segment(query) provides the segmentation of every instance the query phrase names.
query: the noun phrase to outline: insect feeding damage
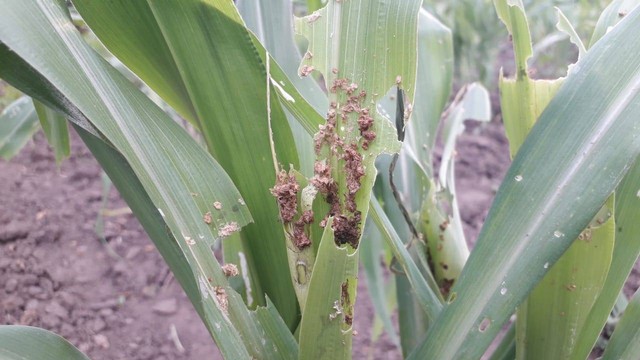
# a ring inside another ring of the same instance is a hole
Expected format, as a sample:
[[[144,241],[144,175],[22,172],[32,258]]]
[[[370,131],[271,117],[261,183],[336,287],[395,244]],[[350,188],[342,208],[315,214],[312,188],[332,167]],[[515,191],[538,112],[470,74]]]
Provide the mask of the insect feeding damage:
[[[353,322],[353,304],[350,297],[348,280],[341,284],[341,301],[342,307],[344,314],[344,320],[347,325],[351,326]]]
[[[281,170],[277,175],[275,186],[270,190],[272,195],[276,197],[278,204],[282,221],[286,224],[291,223],[297,212],[297,197],[300,187],[295,178],[295,176],[291,170],[288,174],[285,170]]]
[[[371,144],[377,137],[373,129],[374,121],[371,110],[366,104],[367,93],[355,83],[346,78],[337,77],[333,82],[329,90],[336,100],[331,102],[324,125],[319,126],[319,130],[314,137],[314,147],[317,159],[314,165],[314,175],[309,181],[331,207],[319,225],[325,228],[328,217],[334,217],[333,227],[335,240],[338,245],[350,244],[354,249],[358,247],[361,235],[362,213],[357,207],[356,198],[365,174],[365,167],[363,161],[363,152],[369,149]],[[311,240],[308,235],[308,226],[314,221],[314,213],[310,210],[302,211],[300,216],[298,209],[298,196],[301,188],[292,171],[279,170],[276,179],[276,183],[271,192],[277,200],[283,225],[291,227],[291,237],[295,246],[300,249],[311,245]],[[308,75],[314,68],[306,64],[301,70],[301,75]],[[337,73],[338,69],[333,69],[333,74]]]
[[[361,187],[362,179],[365,175],[365,170],[361,150],[368,150],[377,135],[373,130],[374,120],[370,113],[370,109],[365,105],[367,94],[364,90],[358,91],[359,85],[346,78],[336,78],[329,90],[338,99],[345,99],[344,103],[331,102],[327,115],[326,124],[321,126],[314,138],[316,155],[320,158],[324,156],[324,159],[316,161],[314,168],[314,176],[310,181],[319,191],[330,206],[330,211],[320,225],[326,224],[326,218],[334,216],[333,228],[336,242],[339,245],[349,244],[356,249],[360,240],[362,216],[356,205],[356,196]],[[344,174],[344,186],[342,190],[332,174]],[[345,191],[341,200],[340,190]],[[335,68],[334,74],[338,72]]]
[[[237,222],[229,222],[220,227],[218,231],[218,235],[219,237],[224,238],[230,236],[231,234],[240,230],[240,228]]]
[[[293,171],[287,172],[283,169],[277,174],[275,186],[270,190],[272,195],[276,197],[279,208],[280,216],[282,221],[285,226],[291,226],[293,230],[290,236],[295,246],[301,250],[311,245],[311,240],[307,233],[307,228],[314,220],[314,215],[312,210],[303,211],[298,220],[294,221],[294,219],[298,213],[298,194],[300,191],[300,186],[295,177]]]
[[[224,264],[222,267],[223,272],[226,277],[230,277],[237,276],[239,273],[238,269],[236,265],[231,263],[226,263],[228,264]]]
[[[212,216],[211,212],[206,212],[203,217],[203,221],[208,225],[210,225],[212,222]]]
[[[228,316],[228,309],[229,303],[228,296],[225,289],[223,287],[219,286],[214,286],[213,289],[215,294],[216,302],[218,306],[223,312],[225,314]]]

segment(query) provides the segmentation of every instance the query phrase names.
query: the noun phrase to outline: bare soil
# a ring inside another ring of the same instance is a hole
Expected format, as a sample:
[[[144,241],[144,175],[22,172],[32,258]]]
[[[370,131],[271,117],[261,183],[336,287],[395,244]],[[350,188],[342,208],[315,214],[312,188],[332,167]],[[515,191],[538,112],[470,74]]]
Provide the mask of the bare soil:
[[[220,359],[219,353],[179,285],[170,275],[165,264],[135,218],[130,213],[106,217],[104,236],[107,242],[103,244],[94,229],[97,216],[102,207],[101,171],[93,157],[75,135],[71,157],[58,168],[42,134],[38,135],[13,161],[0,163],[0,324],[21,324],[37,326],[59,333],[94,359],[160,360],[181,359]],[[471,243],[475,240],[497,189],[509,164],[508,148],[499,119],[483,126],[472,125],[461,138],[458,147],[457,180],[465,231]],[[366,279],[360,280],[354,325],[357,330],[354,358],[400,359],[400,351],[384,336],[373,344],[370,336],[374,315],[366,290]],[[126,207],[114,189],[107,199],[106,208],[112,210]],[[626,292],[630,295],[638,286],[640,275],[636,268]]]

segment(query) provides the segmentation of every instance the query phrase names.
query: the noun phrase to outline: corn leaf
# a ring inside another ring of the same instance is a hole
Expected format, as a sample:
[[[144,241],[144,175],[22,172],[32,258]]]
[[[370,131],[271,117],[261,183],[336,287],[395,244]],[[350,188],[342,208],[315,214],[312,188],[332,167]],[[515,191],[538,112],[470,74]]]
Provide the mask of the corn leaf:
[[[443,125],[442,134],[444,145],[438,179],[430,179],[431,183],[421,211],[421,229],[426,236],[434,269],[434,275],[440,287],[446,293],[459,276],[469,255],[464,234],[455,191],[454,170],[455,159],[454,152],[457,139],[465,130],[464,121],[469,120],[483,121],[487,122],[491,120],[491,113],[489,95],[486,89],[477,83],[473,83],[462,88],[448,110],[448,115]],[[445,210],[450,207],[449,211]]]
[[[615,228],[616,233],[611,265],[601,292],[586,320],[576,344],[573,358],[582,359],[587,358],[605,324],[630,273],[640,254],[640,224],[637,220],[637,215],[640,211],[640,199],[638,195],[640,180],[640,160],[636,162],[616,190],[615,197]]]
[[[142,209],[151,209],[152,213],[143,215],[161,219],[167,226],[156,226],[156,231],[168,232],[177,241],[168,248],[179,249],[188,263],[176,261],[180,266],[189,266],[191,287],[185,287],[206,324],[224,355],[233,358],[272,354],[277,358],[296,355],[289,350],[278,353],[278,346],[292,344],[294,340],[282,322],[277,332],[279,338],[266,333],[268,325],[271,333],[279,319],[264,324],[248,311],[239,295],[230,288],[211,250],[214,241],[222,235],[247,223],[251,218],[239,194],[220,166],[176,124],[87,46],[72,25],[63,4],[52,2],[10,3],[1,15],[0,36],[0,76],[63,114],[104,143],[103,148],[112,152],[106,158],[125,163],[116,166],[130,179],[136,179],[150,199]],[[221,215],[210,228],[203,220],[203,213],[216,210],[211,200],[217,200],[230,208],[236,203],[238,211],[221,211]],[[164,144],[173,144],[170,149]]]
[[[381,152],[391,153],[399,151],[398,133],[388,117],[376,110],[376,103],[392,88],[402,88],[406,93],[406,105],[411,108],[415,89],[417,24],[420,1],[406,0],[397,2],[373,1],[329,1],[326,7],[296,21],[296,32],[306,37],[309,45],[299,70],[301,76],[314,75],[314,70],[323,75],[331,104],[328,113],[333,115],[336,124],[324,129],[335,133],[343,145],[336,144],[317,148],[317,160],[329,164],[331,180],[336,183],[339,213],[335,213],[336,235],[328,236],[326,226],[314,268],[307,301],[314,301],[314,306],[306,305],[300,330],[301,358],[321,355],[332,358],[344,358],[351,354],[351,322],[356,294],[358,253],[357,248],[369,208],[369,200],[376,174],[375,159]],[[340,312],[346,314],[342,325],[323,328],[323,322],[330,316],[337,300],[342,307]],[[319,265],[329,261],[320,259],[330,255],[336,263],[346,262],[345,257],[352,259],[356,273],[351,273],[349,265],[341,268],[342,272]],[[311,295],[327,291],[331,297],[321,296],[322,305]],[[352,151],[348,158],[332,150],[335,146],[341,147],[345,155]],[[330,344],[324,354],[317,344]],[[343,337],[349,338],[339,342],[334,341]],[[351,231],[347,236],[345,224]],[[340,298],[333,296],[336,290]]]
[[[445,308],[421,345],[413,354],[412,358],[477,358],[482,354],[515,308],[544,275],[546,262],[555,263],[593,218],[633,163],[640,151],[640,130],[635,115],[640,109],[640,60],[633,54],[640,49],[640,38],[635,36],[640,30],[640,10],[629,14],[591,49],[569,75],[564,84],[542,114],[515,158],[497,195],[474,250],[453,290],[458,298]]]
[[[33,327],[14,325],[4,325],[0,327],[0,357],[5,360],[29,360],[52,359],[85,360],[90,359],[67,341],[61,337],[49,331],[42,329]]]
[[[615,197],[616,230],[615,241],[610,269],[600,295],[594,305],[575,345],[574,359],[583,359],[588,357],[620,296],[625,296],[621,292],[625,282],[640,253],[640,239],[637,235],[640,230],[636,215],[640,209],[640,203],[637,196],[637,185],[640,181],[640,164],[637,160],[636,163],[627,174],[616,190]],[[598,41],[604,33],[601,29],[612,27],[623,18],[618,14],[625,14],[640,4],[639,0],[614,0],[605,10],[598,21],[592,40],[592,44]]]
[[[175,276],[179,281],[208,328],[217,328],[218,324],[205,321],[210,317],[209,313],[214,305],[209,301],[201,301],[202,285],[200,279],[194,277],[191,267],[193,260],[184,254],[172,233],[165,230],[167,226],[165,219],[149,198],[145,190],[124,158],[107,144],[92,136],[81,128],[76,126],[76,130],[104,169],[113,181],[116,187],[153,241]],[[266,308],[260,307],[254,311],[248,312],[237,294],[229,292],[230,317],[243,336],[245,345],[255,354],[265,353],[274,358],[283,358],[295,359],[297,352],[297,343],[280,317],[270,301]],[[257,326],[257,320],[263,328]],[[241,261],[238,266],[243,266]]]
[[[627,307],[623,316],[616,328],[602,357],[603,360],[631,360],[636,359],[640,350],[640,291],[637,291]]]
[[[381,260],[383,256],[384,246],[382,236],[370,216],[365,226],[365,234],[362,236],[366,239],[360,244],[360,259],[367,281],[367,289],[376,313],[376,317],[391,340],[396,346],[401,347],[400,340],[392,322],[391,316],[393,309],[389,309],[387,299],[390,294],[389,289],[392,286],[391,281],[386,281],[383,272],[381,264]],[[373,330],[379,330],[374,328]]]
[[[579,238],[551,268],[544,278],[529,295],[528,299],[518,307],[516,327],[518,358],[526,359],[562,357],[570,359],[573,355],[584,325],[602,289],[610,267],[615,238],[613,211],[613,196],[603,210],[605,214],[582,232]],[[564,79],[548,81],[531,79],[526,74],[513,80],[500,79],[501,101],[503,109],[503,117],[513,156],[519,148],[536,120],[554,95]],[[587,51],[572,26],[560,10],[556,8],[558,19],[557,28],[568,34],[570,41],[578,47],[580,60]],[[519,12],[525,17],[523,8],[514,7],[513,11]],[[520,28],[516,30],[529,32],[528,28]],[[569,66],[570,71],[580,63]],[[514,50],[520,45],[514,43]]]
[[[246,259],[254,262],[250,267],[258,269],[253,292],[257,304],[264,304],[264,295],[258,292],[261,288],[272,300],[292,330],[298,322],[298,311],[287,265],[282,227],[278,222],[278,208],[269,190],[275,182],[268,133],[266,85],[265,68],[232,1],[194,0],[176,2],[128,1],[123,0],[104,2],[77,0],[75,4],[87,23],[106,46],[124,63],[131,68],[170,104],[180,103],[182,108],[192,108],[194,121],[199,127],[210,151],[238,187],[254,217],[254,223],[243,229]],[[274,98],[271,102],[271,120],[278,159],[285,166],[292,164],[298,167],[298,159],[294,148],[288,145],[294,142],[285,115]],[[163,86],[154,86],[157,73],[164,74],[172,83],[181,84],[162,93]],[[132,43],[122,43],[121,38],[129,38]],[[238,81],[237,74],[242,74],[242,81]],[[158,51],[164,47],[170,51]],[[160,61],[153,57],[164,57]]]
[[[490,360],[512,360],[516,358],[516,343],[515,339],[516,333],[516,328],[514,323],[509,328],[500,342],[498,346],[491,355]]]
[[[453,50],[453,40],[451,31],[435,17],[425,10],[421,9],[419,18],[418,37],[418,65],[416,85],[416,101],[412,115],[412,119],[407,126],[405,152],[409,155],[414,155],[416,161],[424,170],[428,176],[433,176],[433,152],[442,112],[449,98],[452,86],[454,57]]]
[[[393,253],[404,272],[416,296],[418,304],[425,313],[430,321],[436,319],[443,307],[440,295],[431,289],[437,288],[434,278],[424,277],[403,243],[395,231],[392,225],[377,201],[372,200],[372,216],[373,220],[376,224],[391,248]]]
[[[56,163],[59,164],[70,155],[70,141],[67,121],[65,118],[55,111],[50,109],[41,103],[34,100],[33,103],[41,125],[49,144],[53,148],[55,156]]]
[[[28,96],[23,96],[12,103],[0,113],[0,155],[3,159],[8,160],[15,156],[28,142],[39,128],[38,118],[31,101]]]
[[[611,215],[603,224],[587,228],[555,264],[531,293],[525,302],[520,305],[517,314],[517,324],[518,358],[526,359],[545,358],[568,358],[580,359],[580,356],[574,356],[575,348],[594,305],[601,294],[611,261],[614,244],[615,226],[614,219]],[[608,202],[607,210],[612,212],[613,197]]]
[[[272,83],[280,100],[285,108],[292,98],[288,92],[300,92],[309,104],[319,112],[325,111],[328,106],[328,100],[326,95],[319,86],[317,81],[310,77],[298,77],[297,70],[302,58],[294,39],[292,9],[291,0],[241,0],[235,3],[247,26],[256,36],[260,43],[253,42],[265,63],[266,63],[264,46],[271,56],[277,63],[270,63],[270,69],[282,67],[284,74],[278,74],[279,68],[275,70],[276,74],[270,74]],[[313,175],[313,166],[315,157],[312,139],[297,119],[289,113],[287,117],[293,133],[300,160],[300,172],[309,177]],[[286,82],[291,82],[294,86],[289,86]],[[314,126],[313,132],[317,131],[317,126]],[[281,79],[282,75],[287,79]],[[294,96],[292,101],[296,101]]]
[[[592,46],[609,31],[612,27],[640,4],[640,1],[636,0],[613,0],[605,9],[599,18],[590,41],[590,46]]]
[[[569,40],[578,48],[578,60],[587,52],[585,46],[579,36],[570,22],[559,8],[555,7],[558,19],[556,26],[558,30],[565,33],[569,36]]]
[[[427,200],[429,191],[434,190],[434,185],[429,179],[433,177],[433,151],[441,115],[451,92],[453,72],[453,41],[451,31],[426,10],[420,9],[418,25],[418,60],[416,86],[416,100],[410,120],[406,127],[406,136],[395,171],[397,188],[404,200],[403,204],[411,214],[418,213]],[[396,291],[398,299],[398,308],[402,350],[406,356],[423,337],[429,324],[428,318],[416,297],[408,295],[413,293],[405,274],[396,274]],[[388,218],[401,239],[406,242],[410,240],[411,236],[406,220],[402,217],[390,187],[388,171],[390,160],[380,159],[377,165],[381,172],[379,178],[381,185],[376,193],[381,197]],[[379,106],[391,114],[396,113],[397,100],[390,98],[391,93],[386,96]],[[433,279],[427,266],[421,270],[427,279]],[[434,280],[431,290],[438,295],[439,289]],[[414,252],[424,251],[424,247],[414,247]]]
[[[333,218],[329,218],[319,248],[309,286],[309,291],[300,329],[300,359],[351,359],[352,325],[356,295],[355,289],[357,285],[358,257],[346,247],[340,247],[335,246],[332,224]]]
[[[188,90],[172,52],[152,11],[150,3],[146,1],[115,1],[101,2],[76,0],[73,3],[91,29],[109,50],[182,116],[198,126],[199,121]]]

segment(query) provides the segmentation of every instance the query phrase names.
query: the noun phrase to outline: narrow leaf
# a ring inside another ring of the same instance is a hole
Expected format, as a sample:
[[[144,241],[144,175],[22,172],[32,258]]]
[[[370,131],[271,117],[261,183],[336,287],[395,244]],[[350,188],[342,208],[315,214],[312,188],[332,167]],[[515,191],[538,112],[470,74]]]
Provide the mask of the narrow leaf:
[[[388,289],[389,285],[385,279],[380,261],[382,256],[383,248],[383,243],[381,234],[375,227],[373,220],[369,218],[365,227],[364,241],[360,244],[360,257],[367,281],[367,289],[376,313],[385,331],[396,346],[400,347],[400,341],[392,322],[391,315],[387,305]]]
[[[599,18],[594,31],[589,45],[592,46],[601,38],[616,24],[640,4],[640,0],[613,0],[605,9]]]
[[[0,114],[0,155],[3,159],[8,160],[15,156],[28,142],[39,128],[38,118],[31,101],[29,97],[23,96],[9,105]]]
[[[240,203],[237,211],[224,212],[212,228],[202,219],[204,212],[217,210],[210,201],[217,200],[230,206],[239,202],[240,196],[222,169],[175,123],[85,45],[66,15],[66,9],[58,3],[11,3],[0,16],[0,40],[14,52],[0,51],[1,75],[25,91],[41,94],[38,99],[57,103],[59,107],[67,109],[66,114],[85,127],[89,118],[95,127],[93,131],[105,134],[111,145],[116,146],[135,173],[154,204],[156,215],[162,216],[172,234],[179,234],[177,243],[181,251],[188,260],[200,299],[206,306],[202,307],[207,324],[224,355],[231,357],[269,354],[274,349],[270,337],[264,341],[263,330],[253,321],[240,297],[231,290],[210,248],[216,237],[241,226],[250,220],[248,212]],[[16,74],[4,70],[26,67],[27,72]],[[27,68],[17,56],[22,56],[33,68]],[[13,34],[32,34],[27,43],[22,36]],[[239,333],[254,341],[244,342]],[[41,26],[31,26],[30,21],[37,21]],[[175,145],[169,149],[161,145],[167,143]],[[232,323],[243,325],[237,329]],[[38,39],[37,47],[32,39]],[[41,73],[47,80],[40,78]]]
[[[358,257],[345,247],[336,247],[332,225],[333,219],[329,217],[314,266],[314,270],[310,280],[309,293],[303,314],[300,332],[300,359],[351,359],[352,324],[354,316],[354,308],[356,296],[355,288],[357,285]]]
[[[307,301],[313,301],[313,294],[342,288],[343,310],[348,317],[352,316],[353,303],[356,297],[357,275],[322,266],[320,255],[324,246],[336,247],[350,255],[357,266],[358,247],[369,208],[369,200],[376,175],[375,160],[379,154],[397,152],[400,148],[397,131],[387,115],[378,111],[376,104],[390,89],[406,92],[404,105],[411,109],[415,89],[417,24],[420,0],[407,0],[396,2],[355,0],[346,2],[330,1],[324,8],[296,21],[296,31],[307,38],[309,45],[299,70],[301,76],[315,75],[315,71],[323,75],[328,93],[330,105],[327,111],[327,120],[314,137],[316,156],[314,183],[331,208],[328,215],[333,217],[334,236],[328,240],[324,235],[322,241],[331,241],[330,245],[321,244],[314,268]],[[324,299],[323,305],[306,304],[300,334],[302,350],[310,339],[337,348],[330,352],[341,359],[351,354],[351,321],[347,320],[344,328],[333,326],[323,329],[322,324],[311,319],[321,319],[331,315],[327,311],[337,299]],[[409,111],[396,119],[402,127],[410,115]],[[337,262],[341,262],[339,253],[329,253]],[[312,281],[325,278],[332,279],[332,283]],[[317,214],[316,222],[323,221],[324,214]],[[345,341],[335,342],[339,337],[348,337]]]
[[[587,357],[597,340],[609,316],[640,253],[640,224],[637,220],[637,215],[640,211],[640,198],[638,194],[640,190],[640,161],[636,160],[635,164],[627,174],[616,190],[615,197],[615,232],[615,242],[610,269],[600,295],[594,305],[581,331],[573,358],[578,359],[583,359]]]
[[[34,99],[33,103],[43,130],[50,146],[53,148],[57,164],[70,155],[70,142],[67,121],[63,116],[52,110]]]
[[[602,358],[604,360],[631,360],[636,359],[640,350],[640,291],[637,291],[627,307],[622,317],[613,334]]]
[[[58,335],[43,329],[33,327],[13,325],[4,325],[0,327],[0,358],[7,360],[30,360],[53,359],[82,360],[89,360],[89,358],[67,341]]]
[[[635,115],[640,109],[640,59],[633,55],[640,50],[640,38],[632,35],[640,31],[640,10],[628,15],[586,54],[578,70],[574,69],[538,121],[516,157],[497,195],[475,248],[453,291],[457,292],[457,299],[445,308],[422,344],[413,354],[413,358],[451,359],[455,357],[476,358],[482,354],[515,308],[546,272],[543,264],[555,262],[593,218],[633,163],[640,151],[640,130]],[[489,257],[493,261],[488,268],[486,261]],[[618,151],[622,146],[626,152]]]
[[[89,26],[109,49],[153,88],[160,90],[165,88],[152,82],[157,74],[167,73],[167,79],[184,85],[168,89],[162,96],[170,104],[172,99],[190,107],[210,152],[229,175],[243,196],[255,222],[242,230],[247,258],[256,262],[248,266],[258,269],[257,285],[253,289],[256,304],[265,304],[264,294],[257,293],[260,288],[270,297],[291,329],[298,323],[298,311],[287,265],[283,230],[278,221],[278,208],[269,190],[275,182],[268,133],[266,84],[265,67],[232,1],[194,0],[174,2],[141,1],[135,2],[122,0],[105,2],[77,0],[76,5]],[[274,140],[279,161],[285,166],[298,164],[296,149],[290,146],[294,141],[286,118],[277,100],[270,100]],[[135,44],[149,42],[156,45],[137,48]],[[133,39],[131,44],[122,44],[121,37]],[[111,31],[115,21],[118,32]],[[242,81],[238,81],[237,74],[242,74]],[[146,27],[143,31],[138,31],[140,26]],[[168,51],[158,51],[164,46]],[[229,204],[228,211],[235,205]]]
[[[569,40],[578,48],[578,59],[582,58],[586,52],[586,49],[582,41],[572,25],[561,10],[557,7],[555,7],[558,19],[556,26],[558,30],[565,33],[569,36]]]
[[[431,321],[437,318],[443,307],[441,298],[432,289],[437,287],[433,278],[430,279],[431,285],[430,287],[402,242],[396,233],[392,225],[384,214],[378,202],[372,199],[372,217],[378,228],[384,236],[392,250],[398,262],[404,271],[416,295],[418,302]]]

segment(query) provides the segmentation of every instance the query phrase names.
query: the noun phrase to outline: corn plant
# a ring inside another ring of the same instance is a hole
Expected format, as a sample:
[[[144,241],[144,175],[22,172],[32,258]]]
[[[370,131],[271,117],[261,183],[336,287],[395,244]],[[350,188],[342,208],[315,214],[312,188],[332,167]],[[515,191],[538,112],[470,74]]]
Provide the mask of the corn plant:
[[[640,177],[639,154],[640,66],[640,12],[631,1],[615,1],[603,12],[588,50],[561,12],[558,26],[580,50],[581,57],[562,80],[542,81],[529,78],[527,63],[532,51],[527,18],[521,1],[494,0],[496,11],[512,36],[517,70],[515,79],[500,78],[501,102],[513,161],[472,252],[464,239],[455,188],[455,143],[467,119],[487,121],[491,118],[488,91],[474,83],[461,87],[451,101],[453,53],[452,32],[422,7],[422,0],[347,0],[309,1],[309,14],[293,19],[290,1],[183,0],[179,1],[73,0],[74,7],[106,48],[188,124],[178,123],[89,45],[75,27],[66,2],[59,0],[0,1],[0,77],[33,98],[33,106],[26,97],[1,116],[11,120],[8,141],[13,154],[41,122],[59,160],[68,153],[67,122],[75,129],[131,208],[182,286],[226,359],[350,359],[360,259],[369,281],[369,290],[383,327],[409,359],[480,359],[517,309],[517,320],[491,355],[493,359],[522,358],[587,358],[640,251],[637,219]],[[10,359],[87,358],[60,337],[37,328],[0,325],[0,354]],[[635,317],[640,305],[635,294],[603,354],[607,358],[637,358],[640,324]],[[378,261],[381,254],[394,274],[386,285]],[[441,166],[433,166],[438,133],[443,143]],[[399,317],[399,337],[390,318],[396,303]],[[294,40],[294,31],[309,41],[301,52]],[[222,260],[212,250],[222,247]],[[195,130],[195,139],[184,127]]]

